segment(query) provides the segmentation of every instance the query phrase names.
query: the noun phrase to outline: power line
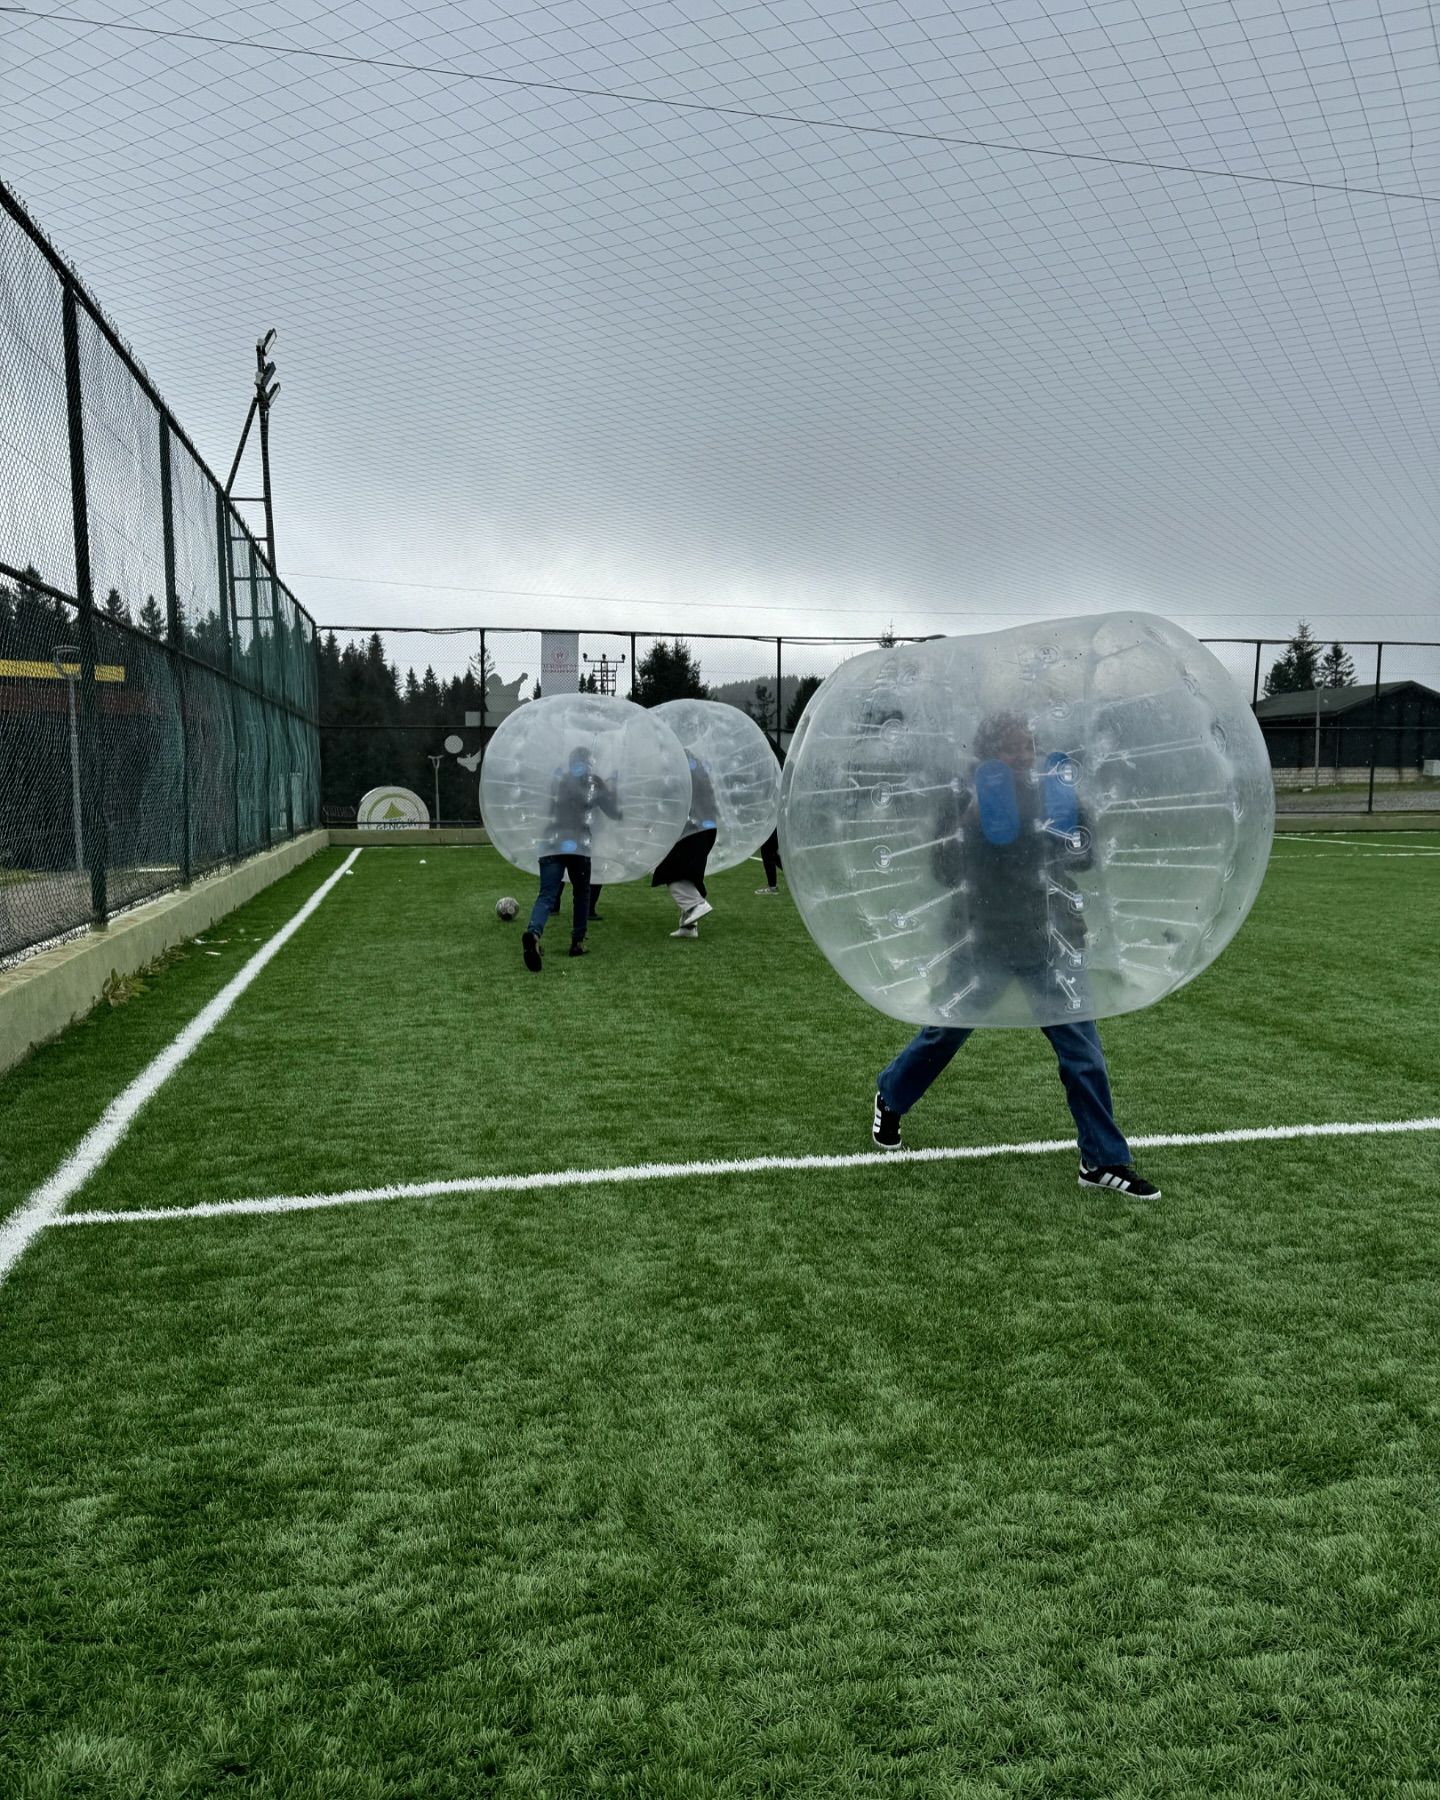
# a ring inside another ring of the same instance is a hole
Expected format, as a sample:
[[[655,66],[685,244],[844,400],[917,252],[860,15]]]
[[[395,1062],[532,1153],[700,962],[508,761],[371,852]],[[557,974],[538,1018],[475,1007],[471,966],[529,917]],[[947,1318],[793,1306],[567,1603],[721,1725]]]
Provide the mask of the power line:
[[[287,45],[281,43],[40,12],[22,6],[0,5],[0,12],[59,25],[118,31],[158,39],[199,43],[213,47],[255,51],[283,57],[321,60],[337,65],[373,68],[398,73],[429,75],[455,82],[470,82],[775,124],[795,125],[822,131],[842,132],[1058,160],[1263,185],[1440,205],[1440,195],[1227,169],[1075,151],[844,120],[826,119],[535,79],[459,70],[451,67]]]

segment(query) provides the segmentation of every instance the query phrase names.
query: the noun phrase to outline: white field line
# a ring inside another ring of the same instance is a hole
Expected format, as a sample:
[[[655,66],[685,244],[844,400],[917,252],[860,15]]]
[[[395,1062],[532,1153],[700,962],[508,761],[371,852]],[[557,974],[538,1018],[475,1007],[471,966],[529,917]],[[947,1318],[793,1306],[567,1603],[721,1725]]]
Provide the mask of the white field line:
[[[635,1182],[707,1178],[752,1172],[838,1170],[1077,1152],[1071,1138],[1022,1142],[848,1154],[819,1154],[643,1164],[466,1178],[350,1190],[336,1193],[264,1197],[201,1203],[185,1207],[71,1213],[53,1221],[60,1226],[90,1226],[299,1212],[384,1201],[486,1193],[512,1193]],[[1302,1139],[1440,1132],[1439,1116],[1411,1120],[1283,1125],[1193,1133],[1150,1134],[1129,1139],[1133,1149],[1188,1147]]]
[[[1368,854],[1411,855],[1440,854],[1440,846],[1423,844],[1408,850],[1394,848],[1397,839],[1402,841],[1433,835],[1429,832],[1405,833],[1390,831],[1379,831],[1356,836],[1339,833],[1277,833],[1274,849],[1291,844],[1310,844],[1330,850],[1349,850]]]
[[[280,950],[317,909],[362,852],[357,848],[316,890],[289,921],[281,927],[157,1057],[111,1102],[106,1111],[49,1179],[33,1191],[18,1210],[0,1225],[0,1284],[41,1231],[61,1220],[62,1208],[119,1145],[141,1108],[188,1058]]]

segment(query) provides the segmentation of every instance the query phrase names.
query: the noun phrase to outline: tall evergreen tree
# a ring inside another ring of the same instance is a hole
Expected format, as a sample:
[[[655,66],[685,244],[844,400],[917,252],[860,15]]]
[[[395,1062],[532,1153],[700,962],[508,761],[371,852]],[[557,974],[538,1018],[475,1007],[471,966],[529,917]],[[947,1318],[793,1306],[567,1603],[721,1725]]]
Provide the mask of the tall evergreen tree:
[[[634,699],[642,706],[651,707],[679,698],[708,698],[709,690],[701,679],[699,665],[686,642],[678,637],[673,643],[658,639],[640,660],[636,673]]]
[[[809,675],[801,678],[792,698],[785,720],[785,731],[790,732],[797,730],[806,705],[822,683],[822,677],[815,675]]]
[[[148,595],[138,617],[139,626],[153,637],[164,638],[166,631],[166,621],[164,612],[153,595]]]
[[[1320,685],[1327,688],[1341,688],[1355,685],[1356,673],[1353,662],[1342,643],[1334,642],[1326,652],[1320,663]]]
[[[1310,691],[1320,685],[1320,648],[1307,622],[1302,620],[1294,637],[1290,640],[1281,656],[1275,661],[1266,677],[1265,697],[1286,693]]]

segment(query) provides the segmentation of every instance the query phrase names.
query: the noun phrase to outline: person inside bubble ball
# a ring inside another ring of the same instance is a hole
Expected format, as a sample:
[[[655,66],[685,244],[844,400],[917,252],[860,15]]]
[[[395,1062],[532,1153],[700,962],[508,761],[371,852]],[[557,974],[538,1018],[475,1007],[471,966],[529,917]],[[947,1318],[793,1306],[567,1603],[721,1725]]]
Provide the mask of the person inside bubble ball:
[[[596,772],[594,754],[588,746],[574,747],[564,766],[557,770],[552,782],[547,840],[558,848],[539,859],[540,888],[521,942],[524,966],[538,973],[542,968],[541,936],[550,917],[558,911],[563,880],[568,873],[572,891],[572,932],[569,956],[585,955],[588,922],[591,915],[590,883],[593,816],[596,809],[617,820],[622,817],[614,790]]]
[[[936,819],[935,872],[955,896],[956,929],[971,944],[978,973],[967,997],[972,1005],[996,997],[1015,980],[1036,1003],[1048,1005],[1056,977],[1050,954],[1054,937],[1049,905],[1052,886],[1065,887],[1064,872],[1087,866],[1089,836],[1077,814],[1066,832],[1046,828],[1047,784],[1037,777],[1035,739],[1027,721],[1015,712],[989,714],[977,731],[969,783],[946,791]],[[1136,1173],[1127,1142],[1115,1121],[1106,1061],[1094,1020],[1041,1027],[1057,1057],[1060,1077],[1078,1135],[1080,1185],[1138,1198],[1160,1198],[1160,1190]],[[951,1062],[974,1028],[924,1027],[878,1077],[871,1136],[880,1149],[901,1149],[901,1120]],[[976,799],[982,782],[991,793],[998,788],[1005,828],[985,830],[985,801]],[[1066,917],[1066,951],[1083,950],[1084,920],[1078,913]],[[981,829],[965,829],[978,811]]]
[[[686,748],[691,780],[691,800],[684,832],[652,874],[652,887],[666,886],[679,911],[679,926],[670,935],[675,938],[691,939],[698,938],[698,921],[714,909],[708,900],[705,879],[706,866],[717,837],[717,807],[713,784],[705,764]]]

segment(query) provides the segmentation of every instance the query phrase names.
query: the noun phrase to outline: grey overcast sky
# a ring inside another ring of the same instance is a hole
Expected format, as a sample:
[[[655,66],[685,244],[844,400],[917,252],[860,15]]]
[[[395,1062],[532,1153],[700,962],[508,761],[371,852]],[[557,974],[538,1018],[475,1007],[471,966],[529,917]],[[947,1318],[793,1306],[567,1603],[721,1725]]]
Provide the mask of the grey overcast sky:
[[[1323,636],[1440,637],[1440,42],[1431,6],[1356,0],[814,4],[524,3],[143,5],[81,1],[0,15],[2,171],[90,284],[216,469],[225,473],[247,400],[257,333],[279,326],[275,449],[280,567],[317,619],[827,632],[982,630],[1057,613],[1140,604],[1202,633],[1286,634],[1303,613]]]

